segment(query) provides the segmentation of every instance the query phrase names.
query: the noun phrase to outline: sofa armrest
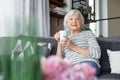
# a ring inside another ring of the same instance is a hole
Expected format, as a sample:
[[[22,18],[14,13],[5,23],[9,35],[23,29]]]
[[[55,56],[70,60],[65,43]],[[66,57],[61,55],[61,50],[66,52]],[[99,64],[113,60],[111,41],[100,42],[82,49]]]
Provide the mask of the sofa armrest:
[[[51,43],[52,48],[50,52],[50,55],[55,55],[57,50],[57,41],[52,37],[39,37],[38,40],[38,42],[44,42]],[[48,56],[49,56],[49,55],[48,54]]]

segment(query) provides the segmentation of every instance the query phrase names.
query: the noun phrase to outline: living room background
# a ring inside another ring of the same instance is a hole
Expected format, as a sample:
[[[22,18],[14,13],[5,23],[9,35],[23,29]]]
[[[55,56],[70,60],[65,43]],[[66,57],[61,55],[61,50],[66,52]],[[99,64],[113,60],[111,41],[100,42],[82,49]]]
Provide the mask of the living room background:
[[[50,5],[49,0],[10,0],[12,1],[6,0],[0,0],[0,36],[14,36],[18,35],[23,34],[27,35],[28,31],[27,30],[28,27],[23,27],[26,25],[30,23],[31,17],[31,16],[35,18],[36,18],[37,24],[37,31],[36,36],[42,36],[49,37],[51,33],[51,28],[52,30],[51,23],[49,5]],[[119,10],[120,4],[119,6],[120,0],[95,0],[95,2],[96,20],[101,19],[108,18],[119,17],[120,15],[120,8]],[[96,36],[101,36],[105,37],[112,36],[119,36],[120,34],[119,29],[120,31],[120,22],[119,18],[117,19],[107,20],[101,21],[97,21],[95,24],[93,23],[95,25],[94,29]],[[70,3],[66,3],[68,7],[67,6],[67,10],[68,10],[72,9],[69,7],[71,7],[70,2],[73,0],[64,0],[64,2],[68,2]],[[61,22],[60,25],[62,24]],[[55,22],[54,20],[53,22]],[[35,27],[34,25],[33,27]]]

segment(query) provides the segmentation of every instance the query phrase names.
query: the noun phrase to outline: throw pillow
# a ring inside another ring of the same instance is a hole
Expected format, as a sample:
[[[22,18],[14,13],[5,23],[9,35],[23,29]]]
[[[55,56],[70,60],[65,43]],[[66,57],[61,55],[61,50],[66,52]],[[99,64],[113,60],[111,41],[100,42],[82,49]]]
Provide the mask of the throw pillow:
[[[113,73],[120,74],[120,61],[119,63],[120,59],[120,51],[115,51],[107,50],[107,51],[109,58],[110,65],[111,69],[111,73]]]

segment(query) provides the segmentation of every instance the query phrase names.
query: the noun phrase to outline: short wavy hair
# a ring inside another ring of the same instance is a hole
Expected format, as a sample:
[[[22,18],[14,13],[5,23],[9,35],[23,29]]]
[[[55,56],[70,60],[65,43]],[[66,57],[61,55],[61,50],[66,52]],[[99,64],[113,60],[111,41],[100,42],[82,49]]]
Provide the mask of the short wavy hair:
[[[64,20],[64,24],[63,22],[64,27],[68,27],[67,26],[66,22],[69,17],[74,14],[77,14],[80,18],[82,21],[82,25],[84,25],[84,18],[82,14],[79,10],[74,9],[72,10],[71,10],[65,15]]]

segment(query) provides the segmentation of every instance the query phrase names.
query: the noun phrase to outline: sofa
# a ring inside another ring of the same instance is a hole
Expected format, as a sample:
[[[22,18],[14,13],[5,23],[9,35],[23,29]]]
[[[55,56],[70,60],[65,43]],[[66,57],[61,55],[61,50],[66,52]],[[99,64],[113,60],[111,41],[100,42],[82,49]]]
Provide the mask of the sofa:
[[[98,80],[120,80],[120,74],[115,74],[111,73],[111,71],[109,59],[107,52],[107,48],[108,49],[115,51],[119,51],[118,50],[120,51],[120,37],[106,37],[102,38],[96,38],[98,42],[99,46],[100,44],[101,52],[100,64],[101,66],[101,74],[102,75],[98,76]],[[38,38],[32,37],[26,37],[28,38],[24,40],[30,40],[35,41],[35,40],[39,43],[50,43],[51,45],[50,47],[52,48],[48,49],[49,48],[45,46],[43,47],[44,46],[39,46],[39,51],[40,49],[39,53],[40,52],[42,51],[43,53],[42,55],[46,57],[51,56],[49,55],[54,55],[56,54],[57,46],[57,41],[52,37],[47,38],[49,37],[36,37]],[[0,38],[0,45],[1,43],[0,48],[0,54],[4,53],[5,51],[2,49],[4,44],[4,48],[7,46],[11,46],[10,48],[6,50],[9,52],[14,48],[15,44],[13,45],[12,46],[10,44],[10,42],[12,42],[16,43],[19,38],[21,39],[24,37],[22,36],[21,38],[19,37],[4,37]],[[0,62],[0,75],[1,73],[0,78],[3,78],[1,77],[2,73],[1,64]],[[3,79],[0,79],[1,80]]]
[[[107,49],[114,51],[120,51],[120,37],[105,37],[103,38],[97,38],[97,40],[100,46],[101,50],[101,56],[100,60],[101,70],[101,75],[99,76],[99,80],[120,80],[120,74],[112,74],[111,71],[109,58],[107,53]]]

